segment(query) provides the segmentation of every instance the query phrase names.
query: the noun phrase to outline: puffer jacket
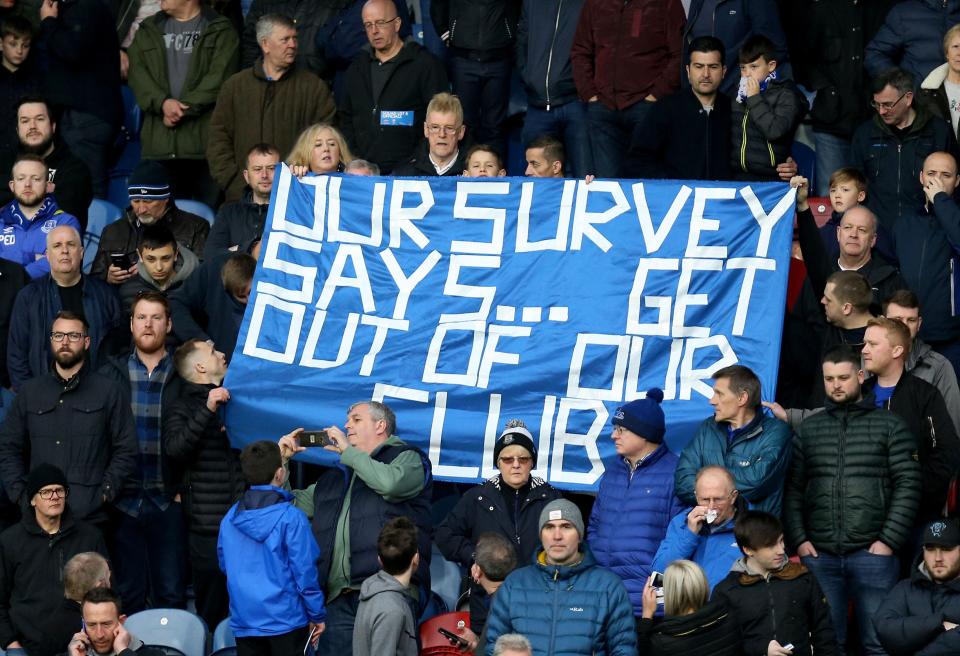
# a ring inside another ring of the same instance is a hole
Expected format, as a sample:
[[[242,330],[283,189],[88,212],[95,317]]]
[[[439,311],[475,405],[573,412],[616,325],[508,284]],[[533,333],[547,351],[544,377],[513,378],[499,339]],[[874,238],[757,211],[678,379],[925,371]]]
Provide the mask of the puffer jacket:
[[[728,437],[728,423],[721,424],[711,417],[702,422],[692,440],[684,448],[677,463],[675,492],[682,502],[688,505],[696,505],[695,481],[698,470],[709,465],[723,465],[733,474],[740,495],[748,501],[753,508],[780,516],[783,494],[783,482],[789,462],[792,435],[789,425],[775,418],[767,417],[759,407],[755,418],[741,429],[732,441]]]
[[[709,603],[689,615],[670,616],[659,620],[643,618],[637,622],[638,641],[641,655],[646,656],[740,656],[744,653],[740,644],[740,631],[735,619],[723,605],[716,603]]]
[[[776,165],[785,162],[790,155],[794,134],[808,108],[806,100],[791,81],[770,81],[766,90],[740,102],[732,102],[731,167],[736,175],[779,180]]]
[[[838,556],[864,549],[878,539],[895,551],[904,545],[914,525],[921,495],[921,473],[915,440],[907,424],[894,413],[876,407],[872,393],[857,401],[838,406],[828,398],[824,410],[804,420],[794,440],[792,461],[787,483],[784,508],[784,526],[787,541],[793,548],[808,540],[818,549]]]
[[[798,563],[789,562],[780,569],[765,576],[753,574],[746,567],[745,559],[741,558],[735,563],[727,577],[714,588],[711,600],[722,604],[730,610],[740,626],[744,651],[748,654],[764,654],[771,640],[777,640],[781,645],[794,644],[793,654],[810,655],[812,647],[816,656],[834,656],[838,651],[835,633],[832,625],[829,605],[814,575],[804,566]]]
[[[516,67],[520,74],[525,86],[528,104],[547,109],[577,101],[577,90],[574,83],[570,52],[584,0],[523,0],[515,45]]]
[[[487,60],[497,57],[509,57],[516,35],[516,29],[519,11],[519,3],[513,0],[434,0],[430,4],[430,17],[436,31],[441,37],[447,36],[446,41],[451,48],[452,54],[472,59]]]
[[[912,569],[909,579],[900,581],[883,600],[874,618],[874,622],[880,642],[891,656],[947,656],[960,653],[960,632],[955,630],[945,631],[943,621],[960,622],[960,578],[943,584],[932,581],[921,555]]]
[[[699,533],[692,533],[687,525],[687,516],[693,508],[685,508],[671,520],[665,537],[655,555],[650,567],[652,571],[663,572],[668,565],[675,560],[684,559],[693,561],[703,569],[711,589],[727,575],[733,563],[742,555],[733,533],[736,515],[722,525],[714,526],[703,524]],[[737,503],[740,510],[746,507],[738,496]]]
[[[581,543],[581,559],[577,564],[563,567],[547,564],[542,549],[534,556],[532,564],[514,571],[497,590],[488,618],[486,656],[493,656],[495,643],[499,636],[510,633],[520,633],[532,641],[534,656],[636,656],[637,650],[633,614],[627,593],[619,577],[598,565],[588,545]]]
[[[641,461],[632,473],[626,461],[618,457],[606,467],[589,520],[587,539],[599,564],[620,576],[629,594],[635,617],[642,614],[642,594],[651,570],[650,565],[671,520],[684,508],[673,492],[673,481],[678,459],[663,443],[656,450]]]
[[[884,23],[867,46],[864,53],[864,66],[871,77],[875,77],[885,70],[898,66],[915,75],[917,85],[934,68],[943,62],[942,39],[949,28],[960,22],[960,0],[907,0],[891,8]]]
[[[200,535],[217,536],[222,518],[243,493],[244,485],[237,453],[233,450],[219,414],[210,411],[206,405],[207,395],[216,385],[197,384],[184,381],[180,398],[174,402],[163,418],[162,425],[163,448],[168,456],[182,466],[184,471],[182,502],[189,530]]]

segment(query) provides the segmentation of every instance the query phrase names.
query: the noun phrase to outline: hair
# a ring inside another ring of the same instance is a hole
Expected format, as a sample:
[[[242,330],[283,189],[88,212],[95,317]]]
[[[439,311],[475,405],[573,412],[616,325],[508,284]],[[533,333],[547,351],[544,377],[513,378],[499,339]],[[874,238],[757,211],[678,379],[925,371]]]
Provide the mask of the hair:
[[[673,616],[689,614],[698,610],[707,603],[709,596],[709,586],[705,575],[700,566],[689,560],[675,560],[666,567],[663,576],[664,602],[664,616]]]
[[[89,324],[83,315],[67,310],[61,310],[56,315],[53,322],[51,322],[51,327],[56,321],[61,320],[77,321],[81,323],[85,332],[89,332]]]
[[[830,187],[847,182],[855,185],[858,191],[866,192],[868,184],[866,177],[859,169],[852,167],[843,167],[834,171],[829,178],[828,186]]]
[[[734,526],[734,535],[742,553],[746,554],[745,549],[755,550],[775,546],[783,534],[783,527],[779,519],[770,513],[752,510],[747,510],[739,515]]]
[[[49,171],[49,169],[42,157],[34,153],[19,153],[16,157],[10,171],[12,181],[14,177],[14,171],[18,164],[25,162],[33,162],[38,163],[43,167],[45,171]]]
[[[874,327],[879,327],[885,330],[888,339],[893,347],[898,345],[903,347],[904,351],[902,357],[905,361],[911,350],[912,341],[909,330],[902,322],[884,317],[876,317],[869,320],[867,324],[867,328]]]
[[[821,358],[821,365],[827,363],[839,364],[846,363],[852,364],[856,370],[862,369],[862,363],[860,353],[849,346],[845,344],[840,344],[828,350]]]
[[[525,636],[515,633],[510,633],[499,636],[494,645],[493,656],[502,656],[506,650],[517,651],[525,651],[532,656],[533,652],[533,648],[530,642]]]
[[[229,293],[234,296],[238,295],[253,279],[257,261],[253,256],[247,253],[235,253],[226,260],[222,267],[220,276],[223,287]]]
[[[364,159],[355,158],[347,163],[344,169],[347,174],[362,170],[369,170],[372,175],[377,176],[381,174],[380,168],[377,164]]]
[[[175,236],[172,231],[167,225],[159,223],[155,223],[145,227],[142,234],[138,248],[139,252],[145,249],[157,249],[168,245],[172,245],[175,253],[178,249],[178,244]]]
[[[748,38],[742,45],[738,55],[739,64],[746,64],[761,58],[768,63],[776,60],[776,47],[768,37],[758,34]]]
[[[741,394],[746,393],[748,397],[747,404],[749,408],[755,408],[761,404],[761,385],[760,381],[756,375],[750,368],[740,365],[732,365],[721,369],[715,372],[712,376],[712,380],[727,379],[731,390],[738,396]]]
[[[396,434],[397,430],[396,416],[390,407],[381,402],[373,401],[359,401],[352,404],[348,410],[348,414],[359,405],[367,405],[369,409],[369,413],[371,418],[374,422],[385,421],[387,425],[387,434],[392,435]]]
[[[50,114],[50,104],[44,96],[33,94],[22,95],[17,101],[16,106],[16,115],[18,115],[21,107],[26,104],[42,104],[45,106],[48,117],[53,118]]]
[[[901,68],[895,67],[886,70],[882,72],[873,79],[871,89],[871,93],[876,94],[881,92],[888,86],[893,87],[898,93],[903,94],[914,91],[915,79],[911,73]]]
[[[0,38],[4,38],[11,36],[18,38],[33,38],[34,34],[33,26],[28,19],[18,15],[13,15],[4,18],[0,24]]]
[[[488,153],[496,159],[498,169],[504,169],[502,158],[498,152],[491,146],[487,144],[476,144],[468,150],[464,161],[466,165],[468,165],[472,156],[476,153],[481,152]]]
[[[545,134],[537,137],[527,144],[526,149],[542,149],[545,159],[550,163],[557,161],[564,163],[565,153],[563,143],[558,138],[551,134]]]
[[[868,312],[873,300],[873,291],[865,276],[857,271],[845,270],[835,272],[829,276],[826,282],[834,285],[834,292],[840,303],[845,304],[849,303],[857,312]]]
[[[130,311],[131,317],[135,314],[137,306],[144,301],[161,305],[164,309],[165,314],[168,319],[172,317],[170,304],[166,295],[160,292],[149,290],[140,293],[136,296],[131,306]]]
[[[483,573],[485,577],[491,581],[498,582],[503,581],[517,566],[517,560],[516,551],[512,543],[499,533],[487,532],[481,534],[477,540],[475,547],[474,561]]]
[[[272,13],[261,16],[256,23],[256,37],[258,45],[263,40],[269,38],[275,28],[279,27],[296,30],[296,25],[291,19],[286,16],[281,14]]]
[[[265,142],[259,142],[251,147],[246,154],[244,161],[244,167],[249,169],[249,164],[250,158],[254,155],[277,155],[279,160],[280,154],[279,150],[275,145]]]
[[[949,29],[945,34],[942,42],[944,54],[944,56],[947,56],[950,42],[956,37],[960,34],[960,24],[956,24]]]
[[[286,163],[290,166],[300,165],[309,167],[312,159],[312,152],[316,142],[317,136],[322,130],[330,130],[338,145],[340,157],[339,168],[343,168],[353,157],[345,138],[341,132],[331,125],[326,123],[316,123],[303,130],[298,137],[287,158]]]
[[[689,44],[688,49],[689,49],[687,63],[690,64],[690,55],[694,52],[707,53],[716,52],[720,53],[721,65],[726,61],[726,50],[722,41],[714,36],[705,35],[694,38]]]
[[[463,108],[460,99],[455,95],[448,92],[442,92],[434,95],[431,99],[427,107],[426,114],[435,113],[453,114],[458,125],[463,125],[464,119]]]
[[[885,314],[890,303],[909,309],[920,309],[921,307],[919,299],[915,293],[907,289],[900,289],[892,293],[883,303],[883,310]]]
[[[83,596],[82,605],[88,603],[92,604],[111,603],[115,605],[118,615],[122,613],[122,607],[120,598],[112,588],[106,587],[95,587],[90,590]]]
[[[418,552],[418,529],[409,518],[401,516],[393,519],[386,523],[380,533],[377,542],[377,550],[383,568],[388,574],[397,575],[404,573],[410,568],[413,558]]]
[[[101,554],[94,552],[83,552],[75,555],[67,561],[63,571],[65,596],[74,601],[80,602],[89,591],[95,588],[109,586],[110,580],[110,570],[109,563]]]
[[[269,440],[259,440],[246,445],[241,452],[240,457],[241,470],[247,483],[251,485],[266,485],[271,483],[277,470],[282,466],[281,452],[277,443]]]
[[[206,341],[198,338],[194,338],[186,341],[176,349],[173,359],[174,365],[179,375],[183,378],[189,381],[193,380],[193,357],[195,352],[200,345],[206,345]]]
[[[725,478],[731,490],[732,491],[736,490],[736,480],[730,471],[726,468],[720,465],[708,465],[703,467],[697,472],[695,480],[695,487],[704,475],[713,473],[721,475]]]

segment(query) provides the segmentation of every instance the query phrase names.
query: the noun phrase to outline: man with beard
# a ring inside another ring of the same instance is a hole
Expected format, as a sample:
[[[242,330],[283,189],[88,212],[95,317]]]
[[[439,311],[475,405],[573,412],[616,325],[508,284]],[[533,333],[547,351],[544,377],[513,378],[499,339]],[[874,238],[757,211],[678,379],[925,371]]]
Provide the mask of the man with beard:
[[[49,273],[50,268],[45,256],[47,234],[59,225],[69,225],[79,231],[81,227],[76,218],[60,209],[55,199],[45,193],[49,184],[47,180],[47,167],[39,155],[27,154],[20,156],[12,168],[12,175],[9,185],[15,199],[0,209],[0,257],[16,262],[24,267],[32,279]]]
[[[955,518],[933,520],[924,530],[922,554],[909,579],[901,581],[887,595],[874,619],[881,644],[891,654],[960,654],[960,631],[956,630],[960,621],[960,528]]]
[[[115,290],[104,282],[81,273],[83,254],[80,236],[72,226],[58,226],[47,235],[47,257],[51,273],[34,281],[21,290],[14,304],[10,320],[7,356],[8,369],[12,386],[17,389],[30,379],[49,371],[51,355],[48,337],[49,327],[59,312],[65,310],[84,317],[89,327],[88,336],[89,361],[96,365],[103,338],[117,325],[123,315]]]
[[[49,107],[45,99],[39,96],[24,96],[19,100],[16,112],[16,125],[19,152],[35,154],[41,157],[48,168],[48,193],[54,195],[61,209],[77,218],[82,228],[81,232],[86,229],[88,208],[93,197],[92,184],[89,170],[85,163],[73,154],[68,147],[57,135],[57,123],[52,120]],[[10,170],[18,153],[9,152],[1,154],[0,170]],[[13,197],[12,191],[0,188],[0,203],[8,203]]]
[[[50,345],[54,355],[54,367],[26,382],[15,399],[0,433],[0,479],[11,498],[26,503],[25,473],[42,464],[54,464],[65,473],[71,496],[71,505],[77,517],[96,523],[104,523],[107,518],[104,505],[113,502],[128,480],[136,472],[137,446],[134,422],[122,389],[117,383],[84,367],[91,342],[88,324],[82,316],[62,310],[53,322],[49,333]]]

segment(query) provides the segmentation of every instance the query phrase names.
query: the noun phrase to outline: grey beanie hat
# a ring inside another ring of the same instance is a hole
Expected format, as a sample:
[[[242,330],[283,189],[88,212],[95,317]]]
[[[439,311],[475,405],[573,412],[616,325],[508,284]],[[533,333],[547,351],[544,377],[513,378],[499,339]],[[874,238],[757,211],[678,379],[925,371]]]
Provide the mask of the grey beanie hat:
[[[539,519],[539,524],[541,532],[546,522],[558,520],[564,520],[568,521],[576,527],[582,541],[585,537],[584,525],[582,515],[578,507],[570,501],[565,499],[556,499],[545,506],[541,512]]]

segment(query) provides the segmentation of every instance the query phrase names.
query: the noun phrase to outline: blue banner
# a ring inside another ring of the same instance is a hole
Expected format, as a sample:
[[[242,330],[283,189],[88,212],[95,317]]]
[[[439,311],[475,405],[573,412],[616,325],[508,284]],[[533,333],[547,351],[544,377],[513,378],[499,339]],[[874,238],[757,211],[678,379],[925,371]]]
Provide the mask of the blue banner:
[[[236,446],[257,439],[275,439],[292,428],[343,425],[347,408],[356,400],[383,400],[397,412],[399,437],[428,452],[437,479],[473,482],[494,474],[491,448],[508,418],[522,418],[538,441],[538,474],[560,488],[595,491],[605,459],[613,455],[609,421],[616,407],[656,386],[664,389],[669,445],[678,452],[702,418],[710,415],[711,373],[736,362],[751,367],[761,378],[765,398],[773,396],[783,319],[795,193],[782,183],[713,183],[682,181],[597,181],[502,178],[487,179],[312,176],[297,180],[285,166],[278,172],[253,289],[225,384],[232,394],[227,409],[228,430]],[[332,465],[336,454],[309,448],[306,460]]]

